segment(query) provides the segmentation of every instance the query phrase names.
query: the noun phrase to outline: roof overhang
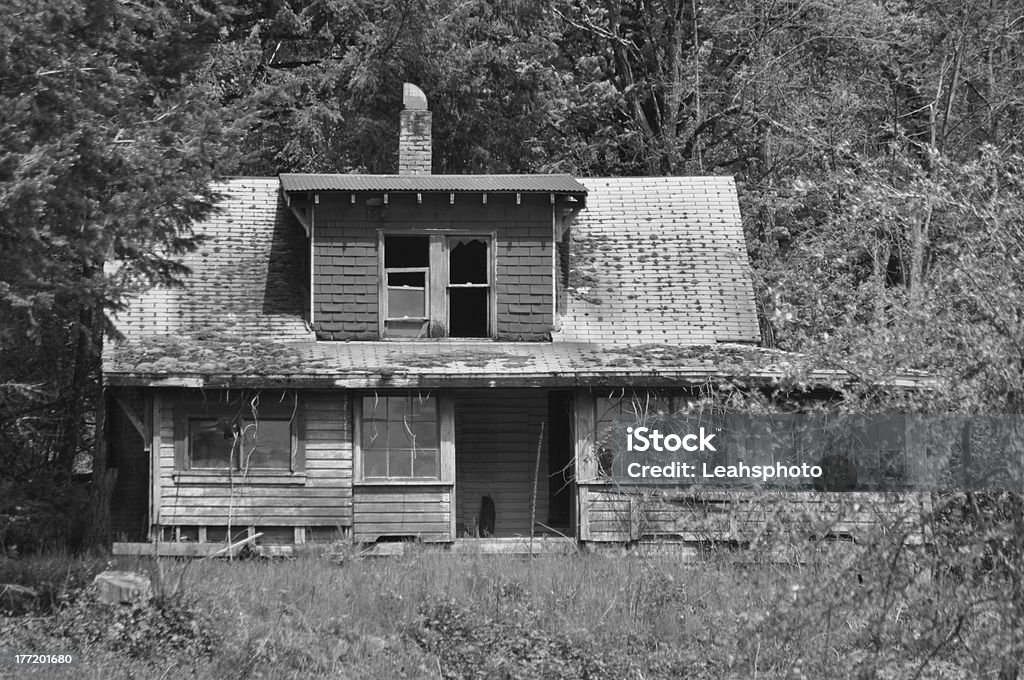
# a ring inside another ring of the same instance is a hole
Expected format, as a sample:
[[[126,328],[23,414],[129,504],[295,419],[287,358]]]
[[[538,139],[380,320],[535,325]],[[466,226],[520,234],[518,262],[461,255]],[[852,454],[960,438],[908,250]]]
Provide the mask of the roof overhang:
[[[354,174],[311,174],[283,173],[279,175],[283,192],[335,192],[450,193],[523,193],[567,195],[583,199],[588,191],[586,187],[568,174],[533,175],[376,175]]]
[[[152,343],[117,346],[105,357],[104,381],[109,386],[222,388],[387,389],[471,388],[684,387],[712,385],[793,390],[838,389],[852,377],[842,370],[816,370],[797,376],[798,357],[789,353],[736,344],[682,347],[662,345],[616,346],[581,343],[473,342],[310,342],[276,343],[230,339],[238,365],[224,362],[225,350],[217,340],[206,339],[194,345],[180,338],[152,338]],[[889,378],[886,385],[903,390],[929,389],[932,381],[923,375],[908,375]]]

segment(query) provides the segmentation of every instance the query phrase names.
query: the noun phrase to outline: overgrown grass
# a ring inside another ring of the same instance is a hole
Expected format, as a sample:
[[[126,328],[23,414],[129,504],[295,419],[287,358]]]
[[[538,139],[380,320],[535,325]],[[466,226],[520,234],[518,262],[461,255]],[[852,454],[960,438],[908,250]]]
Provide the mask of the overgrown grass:
[[[134,678],[185,676],[203,678],[739,678],[1013,678],[1005,657],[1014,654],[1013,612],[998,603],[1013,600],[1012,584],[999,579],[938,575],[921,567],[922,554],[847,545],[844,552],[801,567],[751,563],[729,553],[686,565],[677,558],[610,555],[529,558],[459,555],[421,547],[399,558],[351,560],[340,566],[321,559],[180,562],[122,559],[116,567],[150,571],[157,580],[158,598],[148,607],[102,607],[85,593],[51,616],[0,620],[0,644],[20,652],[75,653],[81,660],[75,667],[17,668],[17,677]]]

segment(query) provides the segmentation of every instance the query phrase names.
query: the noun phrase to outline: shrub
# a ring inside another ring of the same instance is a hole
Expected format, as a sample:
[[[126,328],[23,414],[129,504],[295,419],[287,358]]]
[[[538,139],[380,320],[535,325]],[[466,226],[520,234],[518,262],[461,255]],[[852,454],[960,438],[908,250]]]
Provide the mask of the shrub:
[[[92,649],[97,647],[119,654],[142,659],[165,659],[177,654],[191,657],[210,656],[219,641],[213,621],[196,605],[180,595],[127,604],[107,605],[98,601],[94,592],[90,590],[63,609],[51,620],[49,633],[64,640],[71,646],[78,649]]]
[[[96,575],[105,568],[107,562],[97,557],[74,557],[62,552],[18,558],[0,558],[0,584],[14,584],[32,589],[38,594],[34,606],[27,610],[17,611],[4,608],[4,603],[0,599],[0,615],[45,614],[54,612],[70,603],[90,584]]]

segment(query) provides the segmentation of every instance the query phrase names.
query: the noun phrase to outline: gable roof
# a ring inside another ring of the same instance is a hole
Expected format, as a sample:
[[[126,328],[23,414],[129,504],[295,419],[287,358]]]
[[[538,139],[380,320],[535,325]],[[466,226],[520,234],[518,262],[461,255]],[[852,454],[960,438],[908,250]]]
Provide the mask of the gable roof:
[[[271,339],[280,341],[311,340],[315,337],[303,320],[304,278],[302,262],[308,247],[303,233],[280,198],[278,178],[235,178],[216,186],[221,196],[216,212],[193,229],[204,240],[197,250],[184,256],[181,262],[192,271],[182,287],[150,289],[135,299],[127,310],[115,316],[115,325],[130,342],[161,334],[192,336],[218,331],[230,332],[242,337]]]
[[[704,344],[727,341],[757,343],[760,339],[753,289],[734,181],[726,177],[656,177],[648,178],[590,178],[583,180],[589,190],[588,205],[572,226],[568,306],[555,340],[633,345],[649,343]]]
[[[235,178],[218,185],[223,198],[216,213],[194,229],[206,239],[199,249],[183,258],[191,273],[181,288],[149,290],[114,320],[125,339],[104,349],[104,373],[108,383],[161,383],[188,376],[208,384],[229,384],[263,377],[285,384],[331,381],[340,386],[347,378],[373,370],[378,380],[398,370],[408,381],[470,379],[492,383],[498,373],[532,381],[549,379],[564,385],[630,377],[652,381],[660,375],[697,380],[720,374],[721,342],[757,343],[758,329],[737,201],[731,178],[612,178],[583,180],[589,203],[571,226],[572,251],[565,312],[551,343],[387,343],[317,342],[301,315],[308,306],[305,234],[283,202],[281,182],[276,178]],[[754,364],[768,363],[777,372],[782,355],[747,347],[746,362],[727,362],[730,371],[749,371]],[[687,353],[659,351],[647,345],[689,346]],[[457,355],[470,350],[478,362],[465,366]]]

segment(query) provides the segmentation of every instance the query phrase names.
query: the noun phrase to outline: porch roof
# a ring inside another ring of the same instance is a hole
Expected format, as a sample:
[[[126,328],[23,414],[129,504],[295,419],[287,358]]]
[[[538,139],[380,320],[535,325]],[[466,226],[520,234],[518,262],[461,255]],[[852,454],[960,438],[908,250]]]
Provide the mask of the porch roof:
[[[738,344],[696,346],[642,345],[628,347],[587,343],[531,343],[466,341],[374,342],[273,342],[245,339],[233,334],[211,332],[199,337],[172,335],[150,335],[107,348],[105,378],[107,385],[132,385],[214,387],[388,388],[482,386],[492,387],[690,385],[724,381],[802,388],[840,384],[850,376],[839,370],[822,370],[799,374],[795,354]],[[888,381],[895,386],[919,385],[920,377],[906,376]]]

